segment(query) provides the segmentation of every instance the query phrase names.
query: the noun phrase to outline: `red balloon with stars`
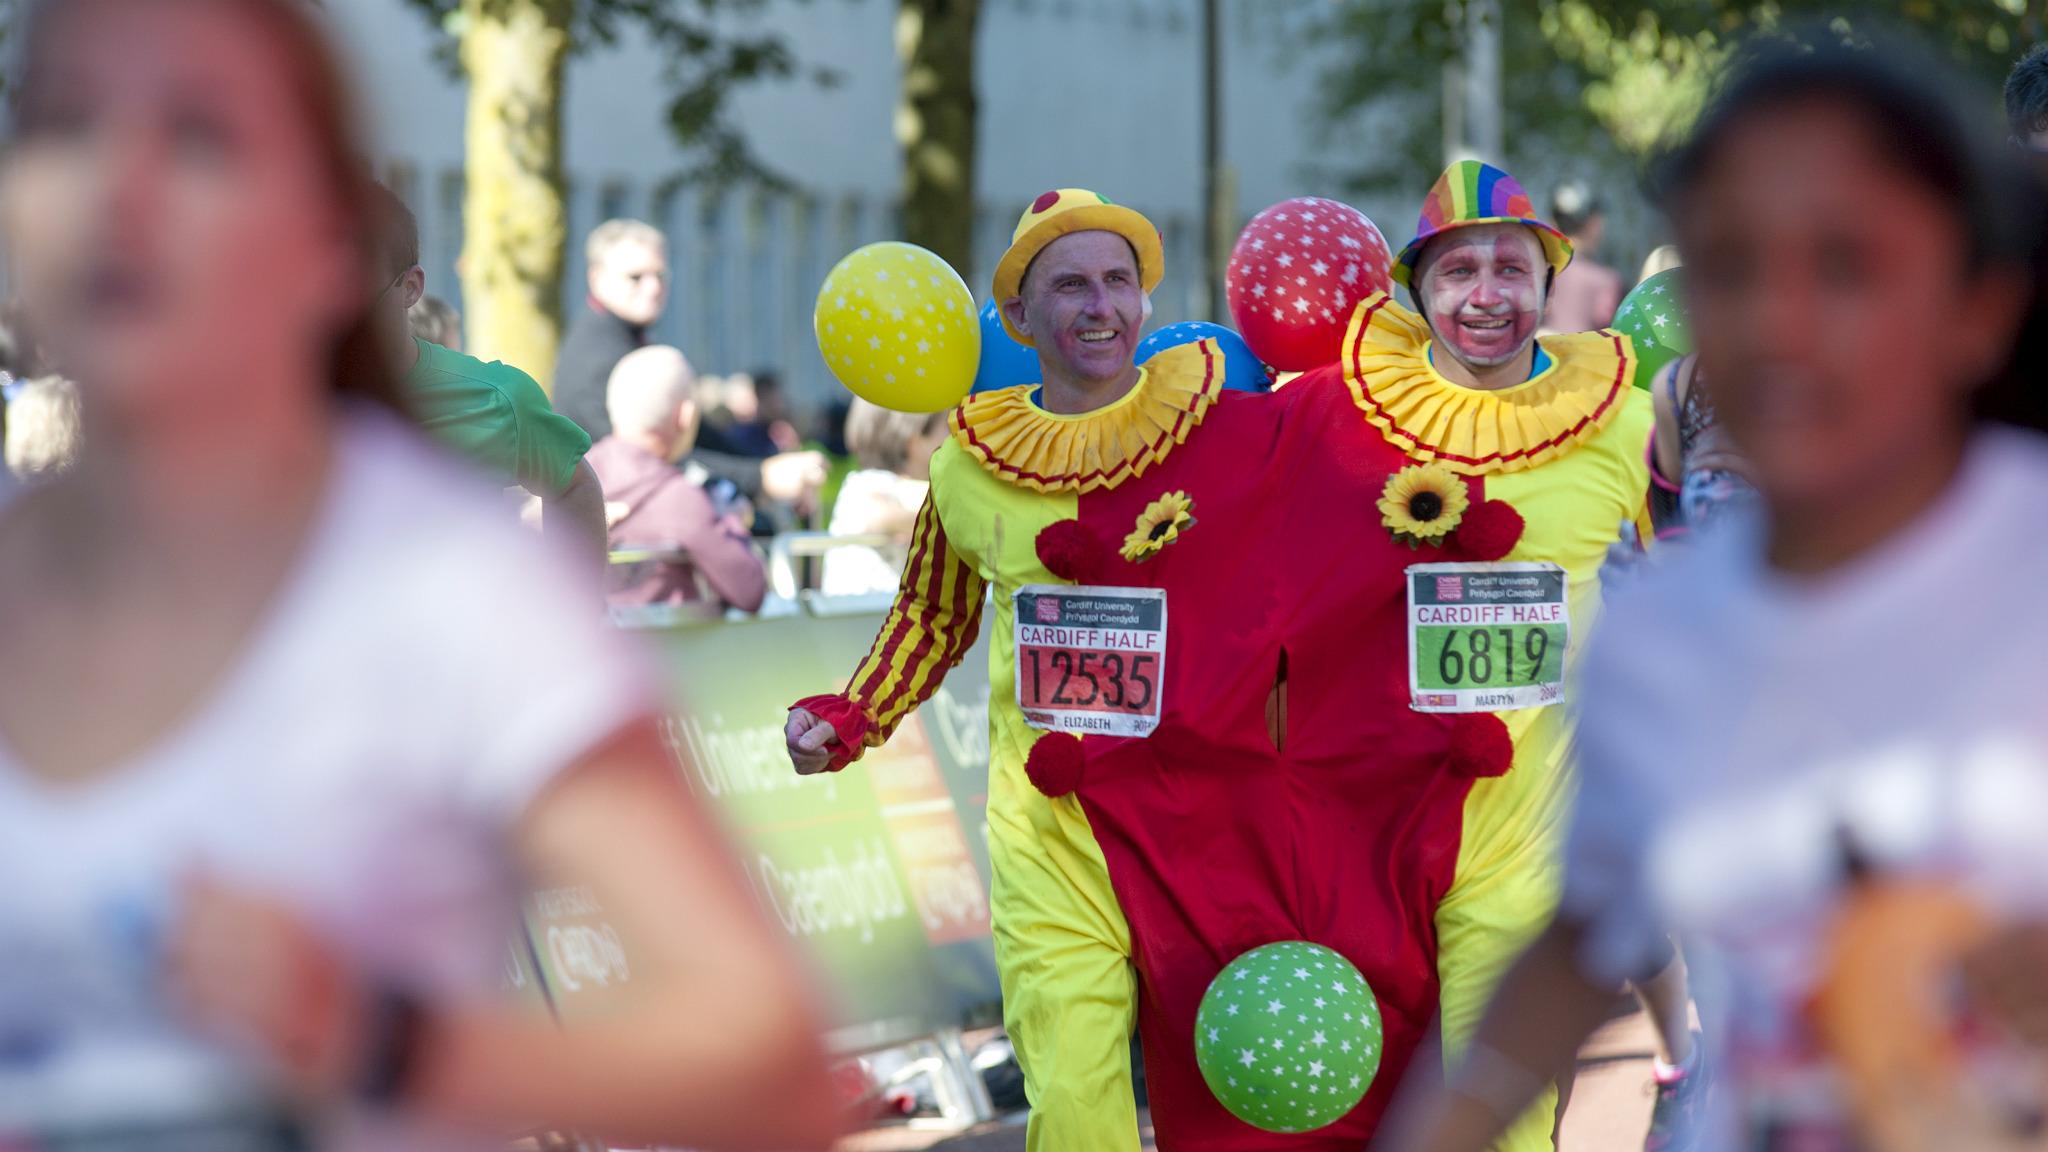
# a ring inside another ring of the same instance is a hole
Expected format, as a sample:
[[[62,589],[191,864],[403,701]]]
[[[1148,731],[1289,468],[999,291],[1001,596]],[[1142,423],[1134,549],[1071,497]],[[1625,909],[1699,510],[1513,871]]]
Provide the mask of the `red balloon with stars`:
[[[1259,359],[1281,371],[1303,372],[1339,361],[1343,337],[1356,302],[1378,291],[1391,291],[1391,255],[1381,232],[1363,213],[1346,204],[1322,198],[1304,197],[1283,201],[1255,215],[1236,242],[1226,275],[1227,302],[1237,328]]]

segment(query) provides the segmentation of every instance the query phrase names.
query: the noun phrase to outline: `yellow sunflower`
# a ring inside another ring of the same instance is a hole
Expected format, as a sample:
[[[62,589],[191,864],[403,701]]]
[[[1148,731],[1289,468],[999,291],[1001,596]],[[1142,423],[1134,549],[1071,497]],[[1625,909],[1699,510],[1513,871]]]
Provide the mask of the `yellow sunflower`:
[[[1178,538],[1181,532],[1194,526],[1196,522],[1192,514],[1192,501],[1185,492],[1171,492],[1163,495],[1151,503],[1138,518],[1134,529],[1124,540],[1119,552],[1127,561],[1138,563],[1149,559]]]
[[[1461,478],[1445,466],[1434,462],[1404,468],[1389,477],[1378,505],[1385,526],[1397,540],[1415,547],[1423,543],[1440,544],[1442,539],[1457,528],[1469,505],[1469,495]]]

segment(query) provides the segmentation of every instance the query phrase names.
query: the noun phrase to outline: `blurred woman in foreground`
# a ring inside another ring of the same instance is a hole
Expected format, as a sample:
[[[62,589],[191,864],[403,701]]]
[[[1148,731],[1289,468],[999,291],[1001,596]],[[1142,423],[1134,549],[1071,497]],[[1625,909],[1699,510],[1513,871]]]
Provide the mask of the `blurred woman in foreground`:
[[[83,394],[85,450],[70,473],[0,504],[0,946],[0,1146],[259,1147],[297,1124],[317,1147],[489,1148],[524,1127],[576,1128],[617,1141],[821,1147],[835,1124],[805,985],[781,938],[756,911],[711,822],[682,787],[657,731],[658,687],[595,614],[593,590],[401,422],[367,327],[369,198],[350,130],[345,83],[318,30],[292,0],[58,0],[30,10],[0,191],[5,247],[35,328]],[[521,883],[586,886],[627,945],[631,975],[612,1012],[563,1027],[499,1003],[498,982]]]
[[[1560,918],[1504,981],[1465,1066],[1413,1110],[1390,1148],[1478,1152],[1604,1020],[1620,982],[1650,975],[1668,929],[1680,933],[1697,968],[1720,967],[1731,991],[1717,1039],[1708,1146],[1762,1149],[1991,1148],[2039,1130],[2046,1082],[2001,1103],[1965,1070],[2010,1034],[2048,1041],[2044,950],[2024,924],[2048,908],[2048,711],[2039,704],[2048,619],[2037,598],[2048,560],[2048,440],[2008,423],[2037,424],[2038,299],[2031,275],[2033,189],[2005,166],[1918,53],[1896,44],[1858,51],[1824,43],[1811,52],[1765,47],[1734,76],[1673,164],[1669,206],[1683,252],[1699,365],[1761,496],[1760,512],[1737,512],[1616,599],[1589,651],[1581,690],[1581,784]],[[1975,996],[1952,1016],[1944,982],[1966,974]],[[2008,1080],[2029,1058],[1993,1059]]]

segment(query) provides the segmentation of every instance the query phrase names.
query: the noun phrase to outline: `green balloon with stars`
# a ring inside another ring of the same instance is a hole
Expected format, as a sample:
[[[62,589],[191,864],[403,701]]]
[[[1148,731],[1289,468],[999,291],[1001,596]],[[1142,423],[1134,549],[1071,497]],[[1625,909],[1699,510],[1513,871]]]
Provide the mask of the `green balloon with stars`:
[[[1374,1081],[1382,1057],[1382,1021],[1376,997],[1356,967],[1334,950],[1305,941],[1265,945],[1237,957],[1215,978],[1200,1004],[1196,1024],[1196,1053],[1199,1068],[1215,1096],[1234,1115],[1256,1128],[1277,1133],[1309,1132],[1336,1122],[1358,1105]]]
[[[1618,309],[1611,328],[1631,337],[1639,362],[1634,382],[1638,388],[1651,389],[1658,375],[1670,364],[1693,350],[1688,321],[1679,293],[1680,268],[1672,268],[1647,278],[1627,295]]]

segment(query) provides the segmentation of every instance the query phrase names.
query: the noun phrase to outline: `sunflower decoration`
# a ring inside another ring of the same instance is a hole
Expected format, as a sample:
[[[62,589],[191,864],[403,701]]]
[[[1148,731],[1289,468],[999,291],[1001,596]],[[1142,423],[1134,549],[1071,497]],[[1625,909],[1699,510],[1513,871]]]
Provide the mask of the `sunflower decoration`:
[[[1148,560],[1177,539],[1182,532],[1194,526],[1196,521],[1192,514],[1193,502],[1184,491],[1164,494],[1150,504],[1138,518],[1134,530],[1126,536],[1119,551],[1125,560],[1136,564]]]
[[[1432,462],[1403,468],[1388,479],[1378,506],[1385,526],[1397,540],[1415,548],[1425,543],[1437,546],[1458,527],[1469,506],[1469,496],[1462,479],[1443,464]]]

